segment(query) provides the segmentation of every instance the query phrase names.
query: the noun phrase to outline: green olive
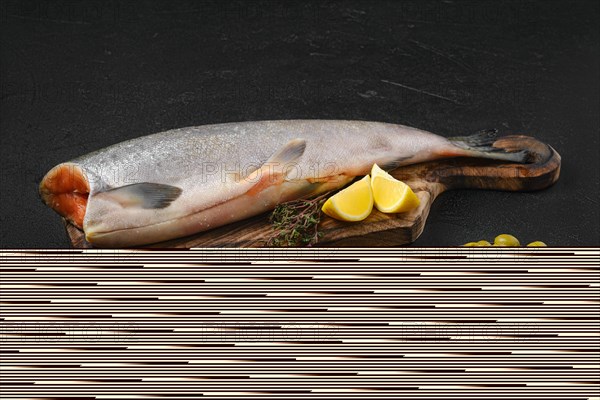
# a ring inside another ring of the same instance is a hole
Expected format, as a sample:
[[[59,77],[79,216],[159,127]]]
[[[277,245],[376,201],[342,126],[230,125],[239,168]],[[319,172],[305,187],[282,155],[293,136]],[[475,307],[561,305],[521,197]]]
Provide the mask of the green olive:
[[[540,241],[535,241],[528,244],[527,243],[527,247],[547,247],[547,246],[544,242]]]
[[[491,246],[491,243],[485,240],[481,240],[477,242],[477,246],[485,247],[486,246]]]
[[[470,242],[465,244],[464,243],[463,247],[476,247],[480,245],[476,242]]]
[[[515,237],[509,234],[501,234],[496,237],[494,241],[494,246],[520,246],[520,244],[519,240]]]

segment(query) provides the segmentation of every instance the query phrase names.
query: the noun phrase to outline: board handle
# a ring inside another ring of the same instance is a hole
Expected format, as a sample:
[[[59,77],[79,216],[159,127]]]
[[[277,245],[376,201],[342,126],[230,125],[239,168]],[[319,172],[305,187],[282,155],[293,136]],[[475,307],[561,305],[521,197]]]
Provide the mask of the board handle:
[[[410,183],[424,180],[428,182],[439,184],[444,190],[466,188],[511,191],[532,191],[547,188],[558,180],[560,173],[561,157],[552,147],[532,137],[515,135],[499,138],[492,146],[510,151],[527,151],[527,163],[523,164],[476,158],[458,158],[441,160],[399,168],[391,174],[397,178]]]

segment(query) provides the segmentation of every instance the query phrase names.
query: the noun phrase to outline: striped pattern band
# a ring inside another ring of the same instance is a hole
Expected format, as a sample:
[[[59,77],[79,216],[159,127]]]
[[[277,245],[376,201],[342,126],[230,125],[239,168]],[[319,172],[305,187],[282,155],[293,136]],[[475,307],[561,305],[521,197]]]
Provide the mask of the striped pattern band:
[[[7,250],[0,252],[2,262],[0,296],[1,396],[7,399],[72,399],[285,398],[318,398],[513,399],[598,399],[600,374],[599,250],[590,248],[333,249],[218,249],[110,251],[102,250]]]

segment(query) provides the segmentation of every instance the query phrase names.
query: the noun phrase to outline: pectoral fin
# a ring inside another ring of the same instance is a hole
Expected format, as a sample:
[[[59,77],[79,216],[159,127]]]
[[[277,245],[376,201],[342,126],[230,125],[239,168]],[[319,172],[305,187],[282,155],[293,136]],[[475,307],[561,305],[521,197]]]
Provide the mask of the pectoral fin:
[[[255,171],[245,179],[249,182],[257,182],[248,190],[247,194],[252,195],[258,193],[271,185],[283,182],[287,174],[291,171],[290,164],[297,162],[304,153],[306,146],[306,141],[303,139],[293,139],[272,155],[263,166]]]
[[[102,196],[118,203],[124,207],[137,207],[147,209],[160,209],[168,207],[171,203],[181,195],[182,191],[179,187],[163,184],[143,182],[119,187],[99,193],[99,196]]]

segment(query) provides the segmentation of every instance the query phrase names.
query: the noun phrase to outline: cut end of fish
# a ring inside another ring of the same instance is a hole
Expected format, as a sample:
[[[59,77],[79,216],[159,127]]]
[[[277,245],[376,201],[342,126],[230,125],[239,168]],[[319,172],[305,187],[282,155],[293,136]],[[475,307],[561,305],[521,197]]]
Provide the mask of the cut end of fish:
[[[90,188],[89,183],[82,169],[78,165],[71,163],[62,163],[51,169],[42,180],[39,186],[39,193],[44,203],[53,209],[62,216],[79,228],[82,229]]]

